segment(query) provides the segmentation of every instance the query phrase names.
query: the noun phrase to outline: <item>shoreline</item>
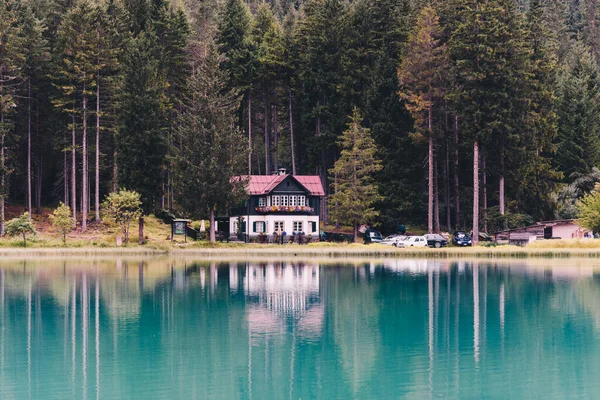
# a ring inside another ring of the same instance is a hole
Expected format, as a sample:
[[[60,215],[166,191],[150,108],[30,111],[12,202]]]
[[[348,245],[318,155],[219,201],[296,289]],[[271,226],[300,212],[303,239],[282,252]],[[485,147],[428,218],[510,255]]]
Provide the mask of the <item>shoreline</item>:
[[[440,249],[397,249],[392,247],[373,245],[319,246],[286,245],[274,247],[267,247],[223,246],[200,248],[196,247],[163,249],[156,249],[148,247],[76,247],[72,248],[44,247],[18,248],[0,248],[0,258],[29,257],[46,257],[50,258],[63,257],[93,257],[97,258],[118,256],[141,257],[149,256],[229,258],[235,257],[316,257],[338,258],[355,257],[388,258],[455,259],[469,258],[504,259],[545,258],[600,258],[600,248],[527,248],[512,246],[464,248],[451,247]]]

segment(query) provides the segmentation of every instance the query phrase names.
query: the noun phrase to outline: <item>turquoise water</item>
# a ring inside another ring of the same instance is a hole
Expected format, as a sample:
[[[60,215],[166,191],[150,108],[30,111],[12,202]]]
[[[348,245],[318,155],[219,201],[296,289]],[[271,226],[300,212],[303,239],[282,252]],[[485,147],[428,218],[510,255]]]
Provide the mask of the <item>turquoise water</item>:
[[[0,261],[0,399],[318,399],[543,398],[598,398],[600,391],[600,278],[598,261],[581,260],[501,263],[406,260],[320,264],[316,262],[195,262],[188,260],[126,260],[101,261]]]

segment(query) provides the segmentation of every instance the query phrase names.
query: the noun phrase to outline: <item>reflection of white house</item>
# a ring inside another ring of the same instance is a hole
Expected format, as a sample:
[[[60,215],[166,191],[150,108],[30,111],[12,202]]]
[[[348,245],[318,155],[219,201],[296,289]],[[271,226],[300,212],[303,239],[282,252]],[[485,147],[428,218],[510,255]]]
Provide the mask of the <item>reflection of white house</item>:
[[[283,264],[249,265],[246,269],[244,291],[247,297],[254,302],[255,306],[248,307],[247,315],[250,331],[257,333],[271,333],[281,331],[288,320],[293,319],[301,332],[318,334],[323,324],[324,314],[323,308],[320,302],[320,292],[319,265],[290,264],[282,263]]]

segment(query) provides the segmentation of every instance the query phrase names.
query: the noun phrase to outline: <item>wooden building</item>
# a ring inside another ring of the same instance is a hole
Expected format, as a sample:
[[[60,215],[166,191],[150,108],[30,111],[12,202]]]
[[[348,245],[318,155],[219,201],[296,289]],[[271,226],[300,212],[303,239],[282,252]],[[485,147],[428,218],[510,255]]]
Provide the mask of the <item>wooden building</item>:
[[[575,220],[569,219],[564,220],[542,221],[530,226],[505,230],[501,231],[496,234],[496,242],[503,244],[514,244],[521,245],[538,240],[559,239],[570,239],[587,237],[591,234],[588,230],[578,225]]]
[[[325,193],[319,176],[295,175],[287,174],[283,168],[278,174],[270,175],[253,175],[243,178],[248,180],[247,190],[249,197],[243,206],[233,210],[229,217],[229,231],[233,236],[240,232],[252,239],[262,235],[271,237],[275,234],[280,235],[284,233],[288,236],[301,233],[308,237],[317,238],[319,234],[321,203]]]

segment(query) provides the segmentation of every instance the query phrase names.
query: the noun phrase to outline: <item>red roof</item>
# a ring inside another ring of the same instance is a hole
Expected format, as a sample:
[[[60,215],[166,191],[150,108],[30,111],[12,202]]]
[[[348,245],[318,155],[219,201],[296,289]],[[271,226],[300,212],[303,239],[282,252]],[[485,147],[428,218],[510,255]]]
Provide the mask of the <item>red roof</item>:
[[[316,196],[325,196],[325,194],[320,177],[318,176],[314,176],[308,175],[304,176],[300,175],[294,175],[293,177],[313,195]]]
[[[248,191],[250,195],[264,195],[269,193],[289,176],[295,179],[313,196],[326,196],[319,176],[306,176],[285,174],[287,175],[253,175],[249,176]]]

